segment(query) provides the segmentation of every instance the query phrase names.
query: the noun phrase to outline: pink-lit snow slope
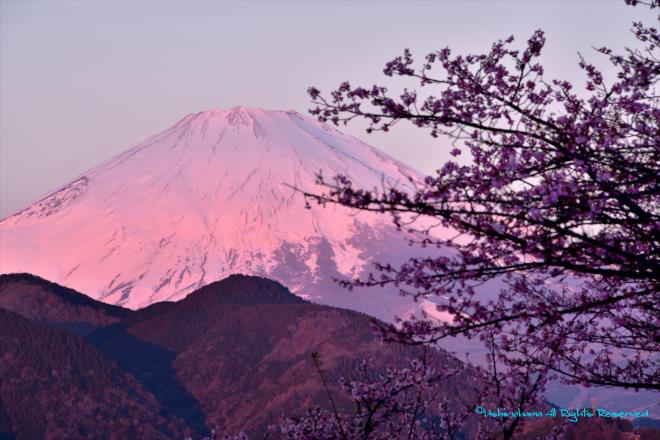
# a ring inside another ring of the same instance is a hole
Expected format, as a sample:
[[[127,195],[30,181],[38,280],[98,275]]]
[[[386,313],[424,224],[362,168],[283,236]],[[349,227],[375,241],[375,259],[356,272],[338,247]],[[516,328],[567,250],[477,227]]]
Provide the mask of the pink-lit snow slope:
[[[319,170],[328,178],[338,173],[348,175],[358,187],[370,188],[391,185],[407,188],[422,175],[365,143],[296,112],[237,108],[226,110],[214,110],[188,115],[170,128],[94,168],[34,204],[0,222],[0,273],[29,272],[71,287],[108,303],[139,308],[162,300],[178,300],[199,287],[233,273],[262,275],[279,281],[298,294],[313,301],[362,311],[383,319],[416,311],[411,299],[399,296],[396,289],[364,289],[352,293],[337,286],[333,278],[350,277],[370,271],[372,261],[398,262],[419,251],[408,246],[403,233],[396,230],[387,216],[351,211],[334,205],[305,207],[303,196],[291,187],[319,192],[323,189],[314,183]]]

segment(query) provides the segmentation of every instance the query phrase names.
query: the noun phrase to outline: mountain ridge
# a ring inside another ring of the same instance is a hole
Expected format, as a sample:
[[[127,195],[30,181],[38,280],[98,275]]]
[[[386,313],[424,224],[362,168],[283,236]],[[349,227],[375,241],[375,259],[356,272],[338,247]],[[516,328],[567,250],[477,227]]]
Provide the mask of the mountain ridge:
[[[96,328],[120,321],[128,315],[129,311],[120,307],[98,302],[88,296],[69,288],[65,287],[28,273],[0,274],[0,307],[17,313],[33,321],[63,329],[83,336]]]

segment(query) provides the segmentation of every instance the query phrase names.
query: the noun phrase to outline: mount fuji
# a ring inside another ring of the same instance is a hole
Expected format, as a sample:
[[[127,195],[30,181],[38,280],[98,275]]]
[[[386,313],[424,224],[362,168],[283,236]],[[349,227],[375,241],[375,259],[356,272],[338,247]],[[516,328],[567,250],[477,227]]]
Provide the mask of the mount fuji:
[[[181,299],[196,289],[234,273],[263,276],[279,281],[300,296],[315,302],[357,310],[387,320],[423,309],[437,313],[432,303],[415,304],[410,298],[401,297],[396,289],[360,289],[351,292],[339,287],[333,278],[349,278],[369,272],[374,261],[397,263],[420,251],[409,246],[404,232],[396,230],[388,216],[354,211],[335,205],[306,207],[302,194],[294,188],[315,192],[323,191],[315,182],[319,171],[325,176],[346,175],[358,186],[369,189],[386,185],[409,190],[424,177],[420,173],[359,140],[293,111],[271,111],[238,107],[227,110],[212,110],[188,115],[168,129],[88,171],[28,207],[0,221],[0,273],[28,272],[86,293],[103,302],[137,309],[159,301]]]

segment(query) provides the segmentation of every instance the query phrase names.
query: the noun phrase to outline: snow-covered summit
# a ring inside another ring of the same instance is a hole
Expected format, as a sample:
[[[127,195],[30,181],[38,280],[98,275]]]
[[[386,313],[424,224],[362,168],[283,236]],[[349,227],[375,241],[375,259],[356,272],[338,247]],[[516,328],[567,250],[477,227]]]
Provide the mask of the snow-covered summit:
[[[386,298],[379,289],[352,293],[338,287],[331,279],[357,275],[369,270],[373,261],[400,261],[412,252],[386,216],[355,212],[336,206],[306,208],[302,195],[293,188],[321,191],[315,182],[318,171],[329,177],[339,173],[347,175],[360,187],[371,188],[387,184],[406,188],[422,177],[418,172],[357,139],[294,111],[274,111],[238,107],[226,110],[210,110],[186,116],[171,127],[83,174],[34,204],[0,222],[0,272],[29,272],[74,288],[106,302],[136,308],[159,301],[179,299],[203,285],[237,272],[264,276],[280,281],[295,293],[318,302],[360,310],[385,319],[411,308],[410,300],[391,292]]]

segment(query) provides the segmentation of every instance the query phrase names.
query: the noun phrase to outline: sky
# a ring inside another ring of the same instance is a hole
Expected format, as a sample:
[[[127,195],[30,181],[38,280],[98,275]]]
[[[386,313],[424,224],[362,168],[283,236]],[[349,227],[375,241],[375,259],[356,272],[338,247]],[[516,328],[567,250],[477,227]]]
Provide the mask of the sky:
[[[544,29],[548,41],[542,60],[549,76],[584,83],[577,67],[578,52],[597,62],[603,61],[591,48],[605,45],[619,50],[633,42],[628,31],[633,20],[649,19],[648,9],[626,7],[622,1],[251,1],[58,1],[0,0],[0,219],[24,207],[88,169],[168,127],[187,114],[209,109],[241,106],[306,112],[311,106],[306,90],[311,84],[327,92],[344,80],[360,85],[385,84],[394,91],[416,84],[383,77],[382,66],[407,48],[420,55],[448,46],[456,53],[479,53],[487,51],[492,41],[514,35],[521,46],[535,29]],[[426,173],[433,173],[448,157],[447,141],[434,139],[418,129],[403,124],[391,132],[367,135],[360,122],[341,129]]]

